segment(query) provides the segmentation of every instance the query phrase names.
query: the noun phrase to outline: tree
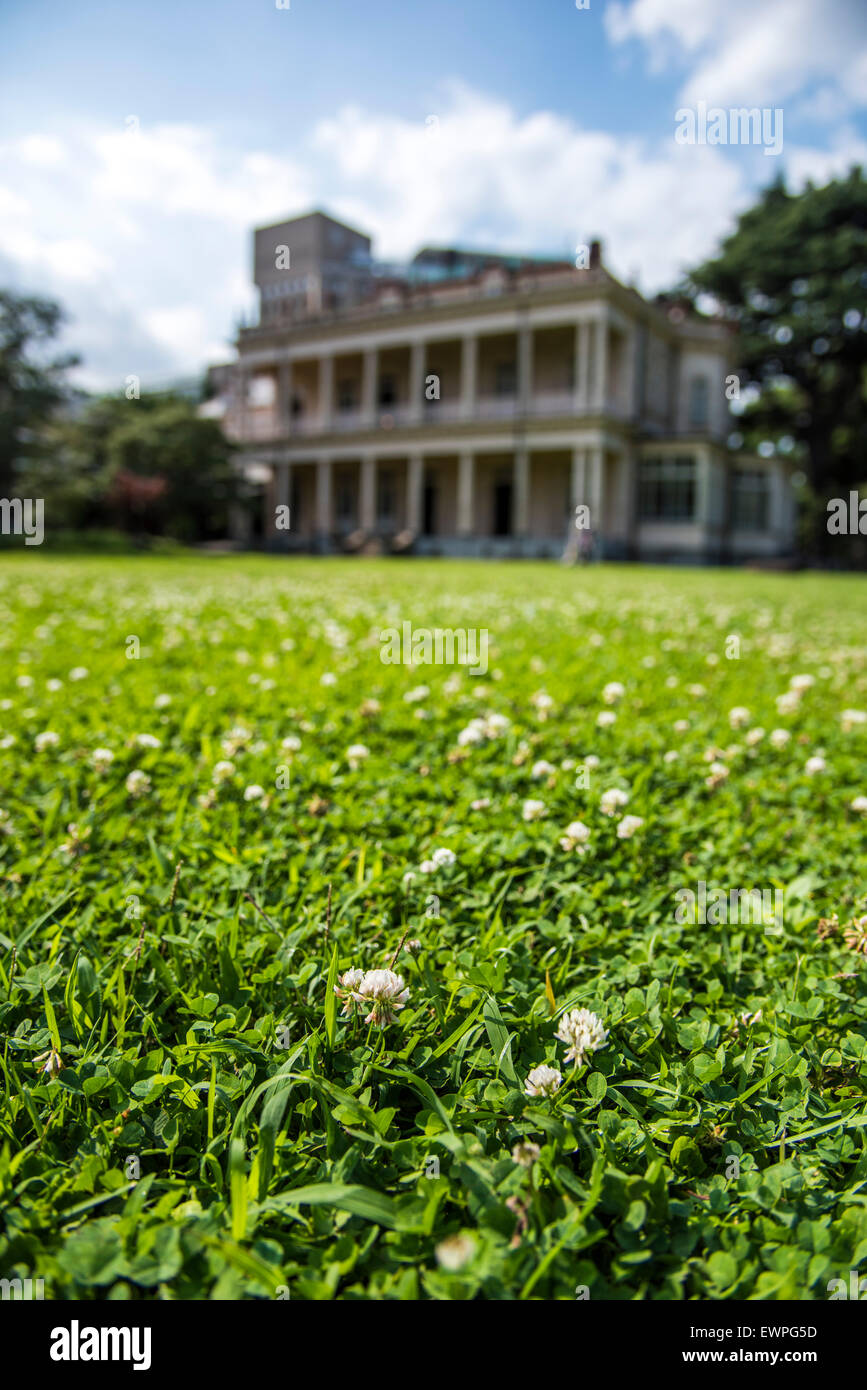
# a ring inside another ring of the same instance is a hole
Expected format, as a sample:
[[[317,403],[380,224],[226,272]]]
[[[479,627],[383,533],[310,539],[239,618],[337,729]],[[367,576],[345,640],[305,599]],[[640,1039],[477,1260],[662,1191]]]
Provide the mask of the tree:
[[[7,497],[15,492],[18,464],[40,452],[44,426],[67,396],[65,373],[79,360],[72,355],[45,361],[44,348],[55,337],[64,319],[59,305],[48,299],[27,298],[7,290],[0,290],[0,496]]]
[[[109,502],[125,530],[163,533],[186,542],[226,536],[229,508],[238,496],[238,479],[232,464],[232,446],[226,441],[217,421],[199,416],[195,404],[180,396],[144,395],[138,400],[111,397],[97,403],[92,418],[89,411],[80,423],[86,429],[93,429],[93,453],[104,459],[109,481]]]
[[[860,168],[853,168],[847,178],[818,189],[809,183],[800,194],[789,194],[781,178],[763,192],[757,204],[739,218],[735,231],[723,242],[719,255],[693,270],[686,279],[689,294],[711,294],[738,329],[738,353],[741,388],[753,388],[755,399],[743,416],[748,432],[776,446],[788,435],[804,463],[815,496],[822,498],[855,486],[864,479],[867,430],[867,322],[863,309],[867,282],[867,185]]]

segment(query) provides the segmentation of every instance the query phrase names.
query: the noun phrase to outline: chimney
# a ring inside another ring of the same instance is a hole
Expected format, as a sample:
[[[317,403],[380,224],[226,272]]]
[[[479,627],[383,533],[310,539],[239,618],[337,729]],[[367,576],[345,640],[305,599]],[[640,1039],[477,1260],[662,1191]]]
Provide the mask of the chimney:
[[[590,245],[589,269],[599,269],[601,266],[601,242],[598,240],[593,240]]]

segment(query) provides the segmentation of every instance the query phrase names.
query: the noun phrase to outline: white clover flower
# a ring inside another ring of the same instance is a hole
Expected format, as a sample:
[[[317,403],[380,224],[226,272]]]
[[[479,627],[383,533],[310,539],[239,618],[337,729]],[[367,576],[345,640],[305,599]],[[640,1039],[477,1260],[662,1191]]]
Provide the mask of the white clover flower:
[[[680,755],[676,750],[667,750],[663,756],[663,762],[668,764],[678,760]]]
[[[428,875],[434,873],[436,870],[437,866],[432,859],[427,860],[423,860],[419,866],[419,872]]]
[[[480,811],[489,809],[491,805],[490,798],[486,797],[476,799],[472,802],[470,808],[474,811]]]
[[[688,731],[690,726],[688,720],[684,719],[679,719],[674,722],[673,727],[674,731],[678,733],[684,733]]]
[[[628,803],[629,799],[629,794],[617,788],[613,788],[603,792],[600,801],[600,809],[603,814],[609,817],[615,815],[618,809]]]
[[[42,752],[51,747],[56,747],[60,741],[58,734],[52,731],[45,731],[37,735],[34,741],[34,745],[37,752]]]
[[[449,1272],[455,1272],[459,1270],[471,1260],[476,1251],[476,1242],[472,1235],[465,1233],[448,1237],[435,1247],[436,1258],[439,1265]]]
[[[860,814],[867,814],[867,796],[859,795],[854,798],[850,804],[850,809]]]
[[[88,668],[81,666],[76,666],[69,671],[69,679],[73,681],[79,681],[85,679],[89,674]]]
[[[711,761],[709,771],[710,775],[705,779],[705,783],[709,788],[713,789],[722,783],[729,775],[729,768],[721,762],[717,761]]]
[[[566,1063],[573,1059],[578,1066],[583,1063],[585,1053],[590,1053],[603,1047],[609,1034],[604,1028],[602,1020],[594,1013],[586,1009],[574,1009],[561,1018],[556,1034],[559,1040],[568,1044],[568,1050],[565,1056]]]
[[[231,758],[244,749],[249,743],[252,737],[251,731],[243,726],[234,726],[226,737],[221,740],[221,748],[226,758]]]
[[[533,1097],[541,1095],[552,1096],[559,1088],[562,1082],[562,1076],[561,1071],[544,1064],[530,1070],[525,1085],[525,1094]]]
[[[746,745],[754,746],[761,742],[765,736],[765,730],[760,727],[755,727],[748,731],[745,737]]]
[[[853,709],[847,709],[842,711],[840,716],[843,732],[850,732],[855,726],[864,724],[867,720],[867,715],[864,711]]]
[[[616,714],[612,711],[600,711],[597,716],[596,721],[596,725],[601,728],[610,727],[616,722]]]
[[[359,1005],[370,1010],[364,1021],[379,1027],[385,1027],[396,1021],[397,1014],[405,1005],[409,997],[409,989],[405,986],[403,978],[389,969],[367,971],[353,989],[353,997]]]
[[[14,735],[4,735],[0,740],[0,749],[4,750],[13,746],[16,741]]]
[[[800,692],[796,690],[789,690],[778,696],[775,701],[777,712],[781,714],[787,714],[795,712],[799,708],[800,700]]]
[[[457,739],[458,745],[462,747],[474,744],[479,744],[485,741],[486,734],[485,733],[484,721],[480,719],[474,719],[464,729],[459,732]]]
[[[750,711],[745,707],[738,706],[732,708],[729,712],[729,723],[732,728],[738,728],[746,724],[750,718]]]
[[[483,722],[484,731],[487,738],[492,739],[498,737],[506,732],[509,728],[511,724],[511,720],[505,715],[498,713],[489,713],[485,718]]]
[[[572,770],[576,767],[576,760],[573,758],[566,758],[561,761],[560,766],[560,770],[568,772]]]
[[[93,750],[91,757],[91,763],[95,770],[99,772],[105,772],[114,760],[114,753],[109,749],[100,747]]]
[[[432,862],[438,867],[445,867],[450,866],[456,862],[456,855],[450,848],[442,847],[433,851],[432,858]]]
[[[151,779],[144,771],[136,769],[130,772],[125,781],[125,786],[128,793],[134,797],[139,797],[144,795],[151,790]]]
[[[257,801],[262,801],[266,794],[264,788],[258,784],[250,784],[245,789],[243,794],[244,800],[248,802]]]
[[[692,684],[687,687],[687,691],[693,698],[703,698],[706,694],[706,688],[700,684]]]
[[[625,688],[623,684],[617,681],[613,681],[606,684],[603,689],[602,694],[603,699],[606,704],[613,704],[620,700],[625,694]]]
[[[172,702],[172,698],[170,694],[162,693],[157,695],[154,701],[154,707],[157,709],[167,708]]]
[[[33,686],[34,682],[32,676],[25,674],[21,674],[16,679],[16,685],[22,689],[27,689]]]
[[[337,685],[337,678],[335,674],[330,672],[325,672],[320,678],[320,685],[327,687],[331,687]]]
[[[356,770],[365,759],[369,757],[369,750],[364,744],[352,744],[346,751],[346,758],[351,770]]]
[[[512,1159],[515,1164],[529,1169],[539,1157],[541,1152],[540,1146],[530,1141],[521,1141],[515,1144],[511,1152]]]
[[[554,703],[552,697],[548,694],[547,690],[537,690],[534,694],[530,696],[530,704],[542,714],[546,710],[551,709]]]
[[[356,967],[345,972],[339,979],[339,983],[333,986],[334,994],[344,1001],[344,1006],[341,1012],[344,1017],[355,1013],[357,1006],[354,994],[364,977],[364,971]]]
[[[670,674],[666,679],[665,683],[665,687],[669,689],[675,689],[679,684],[679,677]]]
[[[220,760],[214,766],[212,772],[212,779],[216,784],[227,780],[232,777],[235,771],[235,764],[228,760]]]
[[[403,700],[408,703],[416,703],[422,701],[428,697],[430,693],[430,688],[426,685],[422,684],[404,693]]]
[[[57,679],[49,679],[46,683],[46,688],[50,693],[55,693],[63,689],[63,682]]]
[[[415,882],[416,875],[413,871],[409,870],[404,873],[402,880],[402,884],[404,888],[410,887],[413,882]]]
[[[543,818],[546,814],[546,807],[544,802],[540,800],[528,799],[523,802],[522,811],[522,817],[525,822],[529,822],[535,820]]]
[[[600,767],[600,758],[596,755],[591,754],[583,759],[584,765],[586,768],[591,770]]]
[[[12,835],[14,832],[14,824],[11,819],[9,813],[4,809],[0,807],[0,834]]]
[[[768,740],[775,749],[782,749],[787,745],[791,738],[791,731],[780,728],[772,730]]]
[[[286,752],[295,752],[299,751],[302,745],[300,738],[296,735],[289,735],[281,741],[281,749]]]
[[[805,772],[811,776],[826,771],[827,765],[825,758],[820,755],[814,755],[808,759],[805,765]]]
[[[626,815],[618,824],[616,828],[617,837],[622,839],[631,838],[637,830],[641,828],[644,824],[644,819],[633,815]]]
[[[799,692],[806,690],[815,685],[815,676],[808,674],[800,674],[792,677],[790,681],[790,688]]]
[[[161,747],[161,740],[155,736],[148,733],[142,733],[135,736],[134,742],[139,748],[156,749]]]
[[[587,843],[591,836],[591,831],[581,820],[570,822],[560,839],[560,846],[566,853],[576,850],[580,854],[585,854]]]
[[[536,780],[549,776],[555,772],[556,770],[552,764],[545,760],[539,760],[532,765],[531,772],[531,777]]]

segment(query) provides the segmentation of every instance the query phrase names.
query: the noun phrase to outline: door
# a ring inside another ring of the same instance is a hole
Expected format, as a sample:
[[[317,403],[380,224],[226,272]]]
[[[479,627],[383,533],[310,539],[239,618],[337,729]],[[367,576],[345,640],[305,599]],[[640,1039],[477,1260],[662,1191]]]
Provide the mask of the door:
[[[437,492],[435,483],[425,483],[422,504],[422,534],[426,536],[435,536],[437,531]]]
[[[497,482],[494,488],[494,536],[510,536],[512,532],[512,482]]]

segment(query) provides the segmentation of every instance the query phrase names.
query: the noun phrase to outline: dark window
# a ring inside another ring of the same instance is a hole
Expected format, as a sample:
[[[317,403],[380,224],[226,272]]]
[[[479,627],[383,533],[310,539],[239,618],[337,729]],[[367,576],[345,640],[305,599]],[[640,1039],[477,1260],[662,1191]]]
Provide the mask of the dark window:
[[[337,397],[337,407],[340,412],[351,411],[357,408],[357,398],[355,382],[351,379],[343,379],[338,382]]]
[[[389,526],[394,523],[396,502],[394,473],[389,469],[379,469],[377,477],[377,521],[380,526]]]
[[[339,474],[336,483],[336,514],[339,523],[348,524],[352,522],[354,515],[354,490],[351,476],[347,474]]]
[[[706,376],[692,378],[689,388],[688,409],[688,424],[690,428],[703,429],[707,428],[709,417],[709,385]]]
[[[732,482],[732,525],[735,530],[763,531],[768,529],[770,490],[768,472],[763,469],[738,468],[734,470]]]
[[[516,394],[516,365],[513,361],[497,363],[495,370],[495,396],[500,397],[508,397]]]
[[[639,499],[639,516],[641,520],[674,522],[694,520],[695,511],[695,461],[692,457],[678,458],[656,458],[643,459],[640,464]]]
[[[386,375],[380,378],[379,391],[379,406],[388,408],[397,404],[397,387],[395,378],[390,375]]]

